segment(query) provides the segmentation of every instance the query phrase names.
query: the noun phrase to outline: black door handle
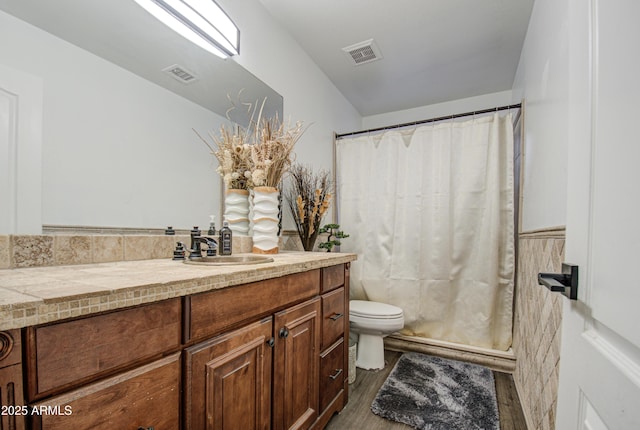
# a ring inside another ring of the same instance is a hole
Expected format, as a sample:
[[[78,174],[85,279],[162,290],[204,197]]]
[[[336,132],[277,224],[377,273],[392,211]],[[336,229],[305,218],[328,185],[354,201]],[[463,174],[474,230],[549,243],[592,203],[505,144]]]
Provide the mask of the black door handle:
[[[562,263],[562,273],[538,273],[538,284],[543,285],[553,292],[560,292],[571,300],[578,300],[578,266],[564,263]]]

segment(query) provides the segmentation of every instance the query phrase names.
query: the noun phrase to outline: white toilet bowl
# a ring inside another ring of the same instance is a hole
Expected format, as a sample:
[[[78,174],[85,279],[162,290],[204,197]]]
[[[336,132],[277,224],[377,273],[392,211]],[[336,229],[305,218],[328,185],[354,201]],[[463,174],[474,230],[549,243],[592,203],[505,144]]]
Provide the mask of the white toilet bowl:
[[[400,330],[404,327],[404,323],[403,310],[395,306],[383,303],[369,301],[353,300],[350,303],[350,309],[349,318],[351,331],[358,334],[358,338],[356,366],[366,370],[380,369],[384,369],[384,352],[383,337]]]

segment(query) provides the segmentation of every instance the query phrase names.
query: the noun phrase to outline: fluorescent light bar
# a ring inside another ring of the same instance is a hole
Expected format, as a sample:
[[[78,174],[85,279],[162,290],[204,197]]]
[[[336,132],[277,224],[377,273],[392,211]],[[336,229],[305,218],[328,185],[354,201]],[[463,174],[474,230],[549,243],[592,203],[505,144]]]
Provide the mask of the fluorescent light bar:
[[[138,4],[166,25],[187,39],[206,50],[222,58],[239,54],[239,29],[214,0],[135,0]]]

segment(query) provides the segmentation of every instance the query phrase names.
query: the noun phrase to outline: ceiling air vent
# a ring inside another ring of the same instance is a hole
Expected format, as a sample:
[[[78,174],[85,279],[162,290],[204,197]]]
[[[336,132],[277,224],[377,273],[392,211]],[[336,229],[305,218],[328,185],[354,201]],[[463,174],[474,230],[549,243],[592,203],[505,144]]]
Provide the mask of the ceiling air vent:
[[[189,84],[197,81],[198,79],[194,74],[182,66],[175,64],[162,70],[164,72],[175,79],[184,84]]]
[[[380,51],[373,39],[371,39],[343,48],[342,48],[354,65],[359,65],[378,60],[382,58]]]

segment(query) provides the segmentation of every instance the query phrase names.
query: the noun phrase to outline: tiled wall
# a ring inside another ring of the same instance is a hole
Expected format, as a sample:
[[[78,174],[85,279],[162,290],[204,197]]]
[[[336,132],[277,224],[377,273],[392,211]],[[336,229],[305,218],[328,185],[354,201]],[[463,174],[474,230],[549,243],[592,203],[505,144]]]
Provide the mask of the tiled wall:
[[[172,258],[177,241],[182,241],[188,248],[190,243],[190,235],[177,235],[173,236],[138,234],[47,234],[43,235],[0,235],[0,269],[97,263],[154,259]],[[239,253],[251,252],[252,243],[250,237],[236,236],[233,241],[233,253]]]
[[[519,256],[515,306],[514,337],[513,347],[516,358],[516,366],[514,378],[522,406],[530,430],[541,430],[554,429],[557,400],[558,374],[560,354],[560,330],[562,314],[562,296],[558,293],[552,293],[544,287],[537,284],[537,273],[542,272],[552,272],[559,273],[563,259],[565,239],[564,228],[519,234]]]

